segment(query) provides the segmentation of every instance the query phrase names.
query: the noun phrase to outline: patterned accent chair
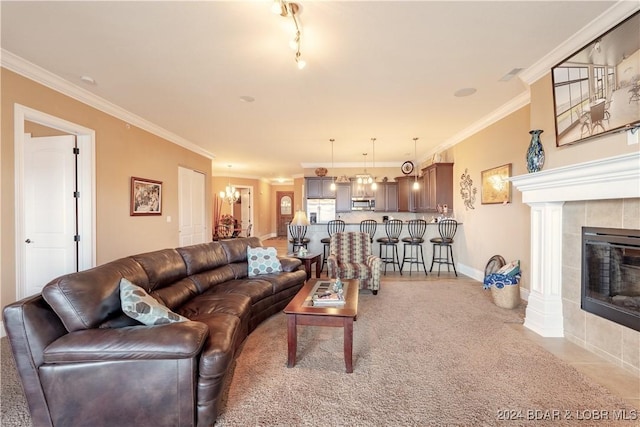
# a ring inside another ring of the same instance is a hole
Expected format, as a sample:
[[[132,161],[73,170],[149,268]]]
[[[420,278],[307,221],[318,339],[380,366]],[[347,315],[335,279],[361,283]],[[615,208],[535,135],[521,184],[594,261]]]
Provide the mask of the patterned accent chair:
[[[369,234],[362,232],[342,232],[333,234],[330,241],[330,254],[328,258],[328,277],[333,278],[339,277],[342,279],[359,279],[360,283],[360,289],[370,289],[374,295],[377,295],[380,285],[382,261],[378,256],[372,254],[371,245]]]

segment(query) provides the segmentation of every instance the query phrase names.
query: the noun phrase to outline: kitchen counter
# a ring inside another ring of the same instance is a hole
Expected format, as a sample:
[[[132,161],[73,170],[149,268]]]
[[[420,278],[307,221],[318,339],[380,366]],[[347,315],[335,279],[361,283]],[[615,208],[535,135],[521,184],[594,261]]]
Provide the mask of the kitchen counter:
[[[327,227],[327,223],[317,223],[307,226],[307,232],[305,237],[310,239],[310,243],[307,245],[309,252],[323,254],[323,250],[324,246],[320,240],[328,236]],[[430,238],[439,237],[438,227],[438,223],[429,222],[424,237],[423,249],[425,262],[428,270],[431,263],[432,253],[433,247]],[[386,236],[383,222],[378,223],[372,246],[372,254],[379,255],[379,245],[375,240]],[[359,231],[360,223],[345,222],[345,231]],[[403,227],[400,235],[400,239],[410,236],[407,229],[407,221],[403,221]],[[404,248],[404,242],[398,243],[398,253],[401,261],[402,260]],[[456,234],[459,235],[462,231],[461,227],[463,223],[458,223],[459,227]],[[409,271],[409,265],[405,265],[403,271]],[[454,256],[455,254],[455,242],[454,244]],[[289,244],[289,250],[291,250],[291,244]],[[415,271],[415,265],[412,270]]]

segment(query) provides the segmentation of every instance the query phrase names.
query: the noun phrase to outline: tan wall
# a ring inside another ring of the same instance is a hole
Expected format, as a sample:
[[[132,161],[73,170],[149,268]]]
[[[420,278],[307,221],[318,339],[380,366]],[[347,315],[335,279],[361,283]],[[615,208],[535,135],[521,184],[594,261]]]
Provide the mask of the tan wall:
[[[0,215],[2,234],[0,250],[2,267],[0,289],[2,307],[16,299],[14,213],[14,147],[13,142],[14,102],[94,130],[96,134],[96,262],[100,264],[128,255],[178,245],[178,165],[205,173],[207,185],[206,192],[210,194],[210,183],[211,160],[126,123],[2,68],[1,93],[1,211]],[[162,216],[141,216],[133,217],[129,215],[130,188],[131,175],[163,181],[163,197]],[[210,201],[207,201],[208,224],[210,224]],[[172,222],[167,222],[167,215],[172,216]],[[29,129],[38,132],[42,130],[35,127]]]
[[[512,163],[512,175],[526,174],[525,153],[530,140],[529,130],[530,108],[526,106],[453,147],[447,155],[454,160],[454,210],[456,219],[463,223],[456,238],[455,249],[456,260],[467,267],[483,272],[487,262],[493,255],[500,254],[507,260],[520,259],[523,271],[528,271],[530,247],[529,232],[529,207],[523,204],[520,192],[512,189],[511,204],[481,204],[481,173],[485,170]],[[461,177],[465,172],[469,174],[477,191],[473,208],[466,207],[460,192]],[[521,286],[529,287],[524,279]]]

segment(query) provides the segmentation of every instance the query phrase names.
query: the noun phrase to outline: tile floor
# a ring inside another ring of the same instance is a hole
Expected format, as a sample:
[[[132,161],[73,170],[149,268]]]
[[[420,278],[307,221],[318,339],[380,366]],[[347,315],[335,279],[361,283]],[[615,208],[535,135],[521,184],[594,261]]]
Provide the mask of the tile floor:
[[[542,337],[520,324],[513,324],[512,327],[521,332],[524,338],[534,342],[570,365],[580,372],[630,404],[640,411],[640,376],[622,368],[575,344],[564,338],[548,338]],[[286,239],[268,239],[262,244],[278,248],[278,254],[285,255],[290,248]],[[405,280],[424,280],[425,276],[414,273],[410,276],[406,274],[401,275],[396,272],[389,272],[382,279]],[[457,278],[451,273],[442,272],[441,279],[456,280],[474,280],[461,275]],[[429,275],[425,280],[438,280],[437,275]]]

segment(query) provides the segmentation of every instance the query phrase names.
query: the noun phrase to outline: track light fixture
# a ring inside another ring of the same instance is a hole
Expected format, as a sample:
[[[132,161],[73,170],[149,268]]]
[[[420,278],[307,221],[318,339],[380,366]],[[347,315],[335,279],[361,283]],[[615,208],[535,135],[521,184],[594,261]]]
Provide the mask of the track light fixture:
[[[302,59],[301,50],[301,25],[298,16],[300,12],[300,7],[298,3],[281,0],[274,0],[274,3],[272,7],[272,11],[280,16],[292,19],[295,27],[295,32],[293,40],[290,43],[291,47],[296,51],[295,58],[296,63],[299,69],[303,69],[306,65],[306,62]]]

